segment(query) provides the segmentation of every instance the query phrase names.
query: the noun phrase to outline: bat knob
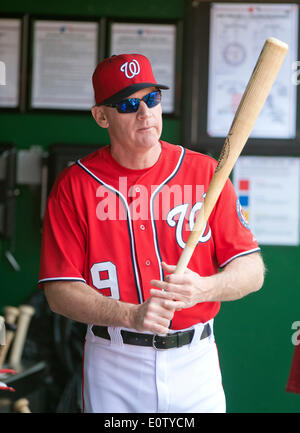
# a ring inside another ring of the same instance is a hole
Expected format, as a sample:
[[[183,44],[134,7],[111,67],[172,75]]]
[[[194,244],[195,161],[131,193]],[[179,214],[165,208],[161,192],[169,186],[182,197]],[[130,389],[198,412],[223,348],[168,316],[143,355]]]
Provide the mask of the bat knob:
[[[21,305],[19,308],[20,314],[23,314],[21,313],[28,315],[28,316],[32,316],[35,312],[35,311],[34,307],[33,307],[29,305]]]
[[[24,398],[21,398],[14,403],[13,407],[13,411],[19,413],[31,413],[30,409],[29,408],[29,403],[28,399]]]
[[[16,321],[19,314],[19,309],[15,307],[11,306],[8,306],[4,308],[4,312],[5,320],[6,324],[14,324]]]

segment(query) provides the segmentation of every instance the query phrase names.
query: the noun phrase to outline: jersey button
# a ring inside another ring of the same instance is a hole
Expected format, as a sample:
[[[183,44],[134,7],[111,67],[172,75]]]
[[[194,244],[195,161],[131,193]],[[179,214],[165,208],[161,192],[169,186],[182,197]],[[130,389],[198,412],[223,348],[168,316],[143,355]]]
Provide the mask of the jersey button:
[[[151,261],[150,260],[146,260],[145,262],[146,266],[150,266],[151,265]]]
[[[141,224],[140,227],[141,230],[145,230],[145,225]]]

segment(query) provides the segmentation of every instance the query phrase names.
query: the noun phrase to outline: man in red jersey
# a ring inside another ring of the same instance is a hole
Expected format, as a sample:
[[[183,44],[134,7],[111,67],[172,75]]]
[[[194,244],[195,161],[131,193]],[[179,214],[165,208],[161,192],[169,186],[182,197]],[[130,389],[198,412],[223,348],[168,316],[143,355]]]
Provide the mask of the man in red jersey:
[[[99,64],[92,76],[96,103],[92,110],[93,117],[99,126],[108,130],[110,145],[103,147],[64,170],[58,178],[49,197],[44,223],[39,284],[43,287],[51,309],[55,312],[88,325],[84,349],[83,412],[225,412],[226,406],[213,330],[213,322],[222,302],[238,299],[260,289],[263,283],[264,269],[259,247],[248,226],[231,182],[227,181],[191,258],[187,271],[182,276],[173,274],[216,166],[216,161],[212,158],[161,140],[162,124],[161,89],[168,88],[156,82],[148,58],[138,54],[126,54],[110,57]]]

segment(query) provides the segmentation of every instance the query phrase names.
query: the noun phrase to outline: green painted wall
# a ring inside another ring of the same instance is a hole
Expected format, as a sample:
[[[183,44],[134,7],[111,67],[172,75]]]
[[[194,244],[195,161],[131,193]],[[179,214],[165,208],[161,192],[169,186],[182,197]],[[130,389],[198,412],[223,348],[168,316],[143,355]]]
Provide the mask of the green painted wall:
[[[227,393],[228,407],[228,412],[266,412],[271,413],[294,412],[300,412],[300,395],[285,392],[294,347],[291,342],[292,331],[291,326],[292,322],[299,320],[300,314],[299,308],[300,300],[299,288],[300,284],[300,277],[297,271],[300,257],[299,247],[270,247],[262,246],[262,253],[268,269],[264,286],[259,292],[237,301],[223,304],[220,313],[215,322],[216,337],[221,365],[223,372],[224,388]]]
[[[291,325],[295,321],[300,320],[300,279],[298,268],[300,261],[300,247],[266,247],[262,246],[262,251],[268,270],[264,287],[260,292],[238,301],[223,304],[221,311],[215,322],[216,339],[218,348],[229,412],[300,412],[300,395],[286,393],[285,388],[289,372],[293,350]],[[26,301],[30,295],[37,291],[36,281],[38,277],[40,242],[40,187],[21,186],[17,204],[16,240],[14,254],[21,267],[21,272],[15,272],[4,257],[5,244],[0,242],[0,266],[1,278],[0,309],[7,304],[17,305]],[[18,149],[28,148],[33,145],[40,145],[46,150],[52,142],[98,143],[101,145],[107,143],[107,136],[95,123],[90,115],[81,115],[34,113],[2,113],[0,115],[0,141],[10,141],[15,143]],[[46,3],[35,1],[16,0],[0,4],[0,12],[39,14],[46,14],[92,16],[111,16],[145,18],[184,19],[185,0],[179,0],[130,0],[90,1],[76,0],[56,0]],[[163,138],[176,144],[181,143],[182,118],[175,119],[165,118]]]

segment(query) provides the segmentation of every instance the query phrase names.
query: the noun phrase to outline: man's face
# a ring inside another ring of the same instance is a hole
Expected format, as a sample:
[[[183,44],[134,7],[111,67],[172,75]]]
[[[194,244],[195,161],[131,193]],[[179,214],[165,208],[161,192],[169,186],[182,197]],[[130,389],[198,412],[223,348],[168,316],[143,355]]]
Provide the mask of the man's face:
[[[144,101],[141,101],[137,112],[131,113],[119,113],[116,108],[103,106],[97,108],[102,110],[107,120],[107,127],[110,137],[112,147],[121,146],[129,151],[132,150],[136,152],[148,150],[159,145],[159,141],[162,130],[162,109],[160,104],[152,108],[148,108]],[[155,88],[151,87],[139,91],[129,96],[132,97],[141,98],[147,94],[155,90]]]

